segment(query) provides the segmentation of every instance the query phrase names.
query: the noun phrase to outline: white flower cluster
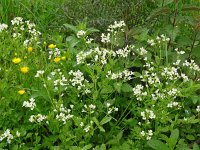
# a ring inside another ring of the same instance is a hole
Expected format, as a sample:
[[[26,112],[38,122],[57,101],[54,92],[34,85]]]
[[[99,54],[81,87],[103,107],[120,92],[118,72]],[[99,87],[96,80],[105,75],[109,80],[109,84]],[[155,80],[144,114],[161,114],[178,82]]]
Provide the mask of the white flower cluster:
[[[88,125],[88,126],[83,129],[86,133],[89,132],[89,131],[91,127],[91,126]]]
[[[140,77],[144,83],[145,82],[146,82],[150,85],[152,85],[156,87],[161,83],[159,78],[156,72],[151,72],[146,70],[145,72],[144,70],[144,75],[140,76]],[[149,70],[153,69],[152,70],[154,69],[153,67]]]
[[[22,107],[30,108],[32,111],[36,106],[35,99],[34,98],[30,98],[29,101],[24,101]]]
[[[200,104],[198,107],[197,105],[196,111],[199,112],[200,112]]]
[[[72,75],[73,77],[74,78],[68,80],[72,83],[70,84],[75,87],[76,85],[77,87],[78,91],[79,90],[83,89],[86,85],[85,86],[85,81],[87,83],[89,82],[85,79],[84,78],[83,73],[79,70],[75,71],[71,70],[69,73],[69,75]]]
[[[128,70],[124,70],[124,71],[116,73],[113,73],[110,71],[109,70],[106,76],[108,78],[109,78],[113,80],[118,79],[123,79],[123,81],[128,81],[132,79],[134,74],[134,72]]]
[[[35,76],[37,78],[43,75],[44,74],[44,70],[38,70]]]
[[[133,88],[133,94],[135,95],[137,100],[142,101],[143,97],[143,96],[147,96],[147,92],[146,91],[142,91],[144,90],[144,86],[143,86],[139,84],[137,85]]]
[[[86,63],[85,59],[86,61],[86,59],[90,60],[88,59],[89,57],[91,62],[97,62],[103,65],[107,64],[107,58],[108,56],[113,54],[113,56],[116,55],[115,52],[107,50],[108,49],[102,48],[97,47],[93,49],[91,49],[88,51],[84,52],[82,51],[76,55],[77,64],[78,64]]]
[[[57,57],[61,55],[61,53],[59,49],[57,48],[52,48],[48,50],[49,57],[47,58],[50,59],[53,57]]]
[[[128,55],[131,51],[129,48],[128,44],[124,49],[120,49],[115,52],[118,56],[119,57],[123,57],[124,58],[128,57]]]
[[[62,69],[55,69],[54,71],[50,73],[50,74],[47,78],[50,82],[50,80],[53,81],[54,89],[54,91],[57,91],[59,87],[64,87],[64,89],[67,89],[68,81],[65,76],[61,70]]]
[[[109,43],[110,41],[110,33],[104,34],[103,32],[101,35],[101,42],[104,43]]]
[[[77,37],[79,38],[85,35],[86,33],[86,31],[82,30],[81,30],[77,32]]]
[[[156,44],[154,40],[152,38],[151,40],[149,39],[148,38],[147,42],[149,45],[154,46]]]
[[[12,25],[19,25],[24,23],[23,20],[23,18],[21,17],[16,17],[12,20],[11,21]]]
[[[1,32],[7,29],[8,27],[8,25],[6,24],[0,24],[0,32]]]
[[[98,62],[97,61],[101,63],[103,65],[107,64],[107,56],[111,54],[113,52],[106,50],[108,49],[96,47],[93,51],[94,53],[94,62]]]
[[[10,144],[12,139],[15,137],[10,133],[10,129],[7,129],[0,137],[0,142],[4,140],[5,138],[7,140],[8,144]]]
[[[157,88],[155,92],[151,94],[152,100],[156,100],[160,98],[160,99],[164,99],[165,95],[166,94],[161,93],[159,89],[158,90]]]
[[[124,32],[123,27],[127,26],[126,25],[124,21],[118,21],[120,22],[115,21],[113,25],[109,25],[108,29],[107,30],[107,31],[112,32],[113,32],[117,29],[118,30],[122,30],[120,31]]]
[[[169,38],[162,34],[162,35],[156,37],[156,39],[148,39],[147,42],[150,46],[155,46],[153,45],[160,44],[162,42],[166,42],[170,41],[170,38]]]
[[[112,105],[110,103],[106,103],[106,108],[107,106],[108,110],[107,114],[111,114],[113,112],[117,112],[118,110],[118,108],[113,106],[114,107],[109,107]]]
[[[160,43],[162,42],[160,41],[166,42],[170,41],[170,38],[169,38],[162,34],[162,35],[156,37],[157,42]]]
[[[170,108],[176,107],[180,108],[179,103],[177,102],[171,102],[166,106]]]
[[[147,54],[148,53],[146,49],[143,47],[136,49],[136,52],[140,55],[142,56]]]
[[[161,74],[163,77],[166,77],[166,79],[173,80],[177,80],[179,77],[178,68],[172,67],[167,67],[163,68],[163,70]]]
[[[148,119],[155,119],[156,117],[153,111],[151,110],[145,109],[145,111],[141,112],[141,115],[143,120],[147,120],[148,122]]]
[[[185,51],[179,51],[179,49],[177,48],[174,50],[178,53],[177,54],[181,55],[185,54]]]
[[[140,134],[144,137],[145,135],[146,137],[147,138],[145,139],[150,140],[153,135],[153,131],[152,130],[148,130],[148,132],[143,131],[142,130]]]
[[[38,36],[42,34],[34,28],[36,27],[34,23],[30,23],[30,21],[29,20],[24,22],[22,17],[16,17],[12,20],[11,21],[13,28],[14,34],[13,32],[13,37],[15,38],[22,37],[20,36],[25,34],[23,33],[27,33],[29,37],[29,39],[26,39],[24,42],[24,46],[26,46],[30,45],[33,41],[37,40]]]
[[[179,91],[175,88],[170,89],[172,90],[167,91],[167,94],[175,99],[180,92],[181,91]],[[163,91],[166,92],[166,90]]]
[[[185,66],[189,68],[190,69],[195,70],[193,71],[198,71],[199,72],[200,71],[200,67],[193,61],[195,60],[191,60],[189,63],[186,59],[185,62],[184,61],[183,66]]]
[[[96,107],[97,106],[92,104],[88,105],[85,104],[83,110],[82,108],[82,112],[89,112],[90,114],[94,113],[94,111]]]
[[[46,116],[41,114],[36,114],[38,115],[31,115],[29,119],[29,121],[32,122],[30,123],[35,122],[39,123],[47,119],[47,117]]]
[[[64,125],[65,123],[66,125],[67,120],[71,119],[73,116],[74,115],[70,114],[72,110],[71,110],[73,107],[73,105],[71,105],[71,109],[64,107],[63,103],[62,105],[61,103],[59,110],[56,110],[55,108],[54,112],[60,112],[56,115],[56,119],[59,121],[62,121]]]
[[[58,90],[58,85],[63,86],[64,86],[68,85],[68,81],[64,75],[61,75],[61,79],[54,80],[54,90]],[[67,89],[67,87],[64,88]]]
[[[85,59],[90,55],[91,55],[91,54],[93,51],[94,50],[90,50],[85,52],[83,51],[79,52],[76,56],[77,65],[78,64],[84,63]]]

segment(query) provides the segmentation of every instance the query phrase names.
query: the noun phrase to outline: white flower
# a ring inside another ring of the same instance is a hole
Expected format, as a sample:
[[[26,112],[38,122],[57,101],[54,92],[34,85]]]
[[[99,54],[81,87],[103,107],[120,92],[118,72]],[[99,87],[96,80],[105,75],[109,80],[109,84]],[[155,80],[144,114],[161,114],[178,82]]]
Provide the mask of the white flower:
[[[7,29],[8,27],[8,25],[6,24],[0,24],[0,32],[2,32],[2,31]]]
[[[35,76],[35,77],[39,77],[44,74],[44,70],[38,70]]]
[[[198,107],[197,105],[196,111],[199,112],[200,112],[200,104]]]
[[[17,137],[21,137],[19,136],[21,135],[19,131],[17,131],[16,134]]]
[[[36,106],[35,99],[34,98],[30,98],[29,101],[24,101],[22,107],[30,108],[32,111]]]
[[[142,131],[139,133],[143,136],[145,136],[145,132],[143,131]]]
[[[86,33],[86,31],[81,30],[77,32],[77,37],[80,38],[80,37],[85,35]]]
[[[90,130],[90,126],[87,126],[87,127],[83,129],[86,133]]]

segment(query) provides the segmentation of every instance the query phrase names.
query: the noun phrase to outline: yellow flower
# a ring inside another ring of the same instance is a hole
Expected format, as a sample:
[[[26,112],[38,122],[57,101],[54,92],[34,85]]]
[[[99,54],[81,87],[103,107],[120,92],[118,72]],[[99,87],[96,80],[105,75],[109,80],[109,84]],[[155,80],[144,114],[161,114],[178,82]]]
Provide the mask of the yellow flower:
[[[25,90],[23,89],[19,90],[18,93],[19,95],[23,95],[25,92]]]
[[[57,63],[62,59],[60,57],[56,57],[56,59],[55,57],[53,61],[56,63]]]
[[[21,62],[21,59],[19,58],[13,58],[12,61],[14,64],[17,64]]]
[[[29,71],[29,67],[22,67],[21,66],[20,71],[25,74]]]
[[[49,46],[47,47],[52,49],[56,47],[56,45],[52,44],[48,45]]]
[[[27,51],[28,49],[28,52],[32,52],[33,48],[32,47],[28,47]]]

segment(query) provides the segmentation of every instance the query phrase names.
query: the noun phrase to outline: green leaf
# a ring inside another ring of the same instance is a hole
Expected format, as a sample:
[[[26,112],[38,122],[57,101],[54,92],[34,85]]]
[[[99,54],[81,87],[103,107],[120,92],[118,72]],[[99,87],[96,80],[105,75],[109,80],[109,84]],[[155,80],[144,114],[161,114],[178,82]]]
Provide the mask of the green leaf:
[[[175,146],[179,137],[179,130],[178,129],[174,129],[171,133],[168,143],[170,148],[173,149],[174,149]]]
[[[115,82],[114,85],[115,90],[119,93],[121,92],[122,83],[120,82]]]
[[[195,140],[195,137],[192,135],[186,135],[186,138],[191,141]]]
[[[105,132],[105,129],[101,126],[100,125],[99,121],[95,118],[97,117],[93,117],[92,119],[98,127],[101,132]]]
[[[108,85],[106,87],[101,90],[101,94],[108,94],[113,92],[114,90],[112,86]]]
[[[99,95],[98,91],[94,91],[96,92],[93,92],[93,100],[96,100],[98,97],[98,93]]]
[[[153,140],[148,141],[147,144],[149,146],[155,150],[170,150],[167,145],[162,142],[159,140],[151,139]]]
[[[92,144],[89,144],[85,146],[81,149],[83,150],[87,150],[92,148]]]
[[[132,92],[132,88],[133,89],[130,84],[126,83],[124,83],[121,88],[122,91],[125,92]]]
[[[195,143],[194,142],[193,149],[194,150],[200,150],[199,146]]]
[[[120,141],[123,135],[123,131],[120,131],[117,135],[116,137],[117,141]]]
[[[106,124],[108,122],[113,118],[109,116],[106,116],[101,120],[100,125]]]
[[[76,26],[71,25],[66,23],[67,24],[64,24],[65,27],[70,29],[76,34],[78,32],[78,28],[77,30]]]

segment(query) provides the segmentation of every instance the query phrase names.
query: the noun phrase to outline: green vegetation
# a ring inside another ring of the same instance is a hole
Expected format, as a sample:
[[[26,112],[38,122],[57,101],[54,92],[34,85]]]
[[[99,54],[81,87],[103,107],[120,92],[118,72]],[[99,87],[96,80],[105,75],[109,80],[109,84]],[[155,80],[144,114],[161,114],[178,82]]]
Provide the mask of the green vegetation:
[[[200,140],[200,23],[200,2],[196,0],[90,0],[34,0],[1,0],[0,5],[0,129],[0,149],[23,150],[33,149],[38,150],[48,149],[53,150],[108,150],[199,150]]]

